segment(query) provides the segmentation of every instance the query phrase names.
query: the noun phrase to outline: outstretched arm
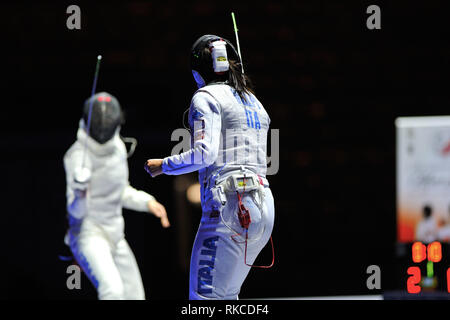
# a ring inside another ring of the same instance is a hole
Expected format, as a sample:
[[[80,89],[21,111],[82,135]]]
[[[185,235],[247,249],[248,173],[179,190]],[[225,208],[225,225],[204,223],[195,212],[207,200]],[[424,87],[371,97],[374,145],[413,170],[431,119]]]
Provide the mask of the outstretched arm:
[[[161,159],[152,159],[148,160],[145,166],[146,171],[154,177],[162,173],[170,175],[178,175],[199,170],[214,163],[217,157],[220,141],[221,124],[220,107],[216,100],[212,96],[205,92],[199,92],[194,95],[191,103],[190,118],[191,131],[193,136],[193,147],[186,152]]]
[[[161,219],[161,223],[164,228],[171,226],[167,217],[167,213],[163,205],[158,202],[153,196],[141,190],[137,190],[128,184],[125,188],[122,197],[122,206],[127,209],[142,212],[148,212],[152,213],[157,217]]]

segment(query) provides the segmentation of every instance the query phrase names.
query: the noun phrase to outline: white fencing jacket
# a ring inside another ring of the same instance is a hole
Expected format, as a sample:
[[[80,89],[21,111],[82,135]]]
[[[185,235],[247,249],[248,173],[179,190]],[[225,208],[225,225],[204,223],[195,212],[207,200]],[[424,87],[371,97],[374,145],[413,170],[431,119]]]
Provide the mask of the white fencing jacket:
[[[164,174],[171,175],[178,175],[199,170],[199,181],[201,185],[201,197],[203,207],[211,196],[209,188],[214,185],[214,180],[239,170],[243,167],[260,176],[268,186],[266,177],[267,165],[266,153],[267,149],[267,139],[270,122],[270,117],[261,103],[253,94],[246,94],[247,101],[243,101],[231,86],[224,84],[212,84],[197,90],[192,99],[189,114],[189,123],[191,130],[191,136],[192,148],[185,152],[164,158],[162,168]],[[202,210],[208,210],[204,206]]]
[[[103,144],[98,143],[86,134],[83,121],[81,119],[76,142],[69,148],[64,157],[64,165],[66,173],[66,185],[67,209],[69,214],[70,236],[77,236],[86,229],[83,225],[94,225],[106,235],[112,242],[116,243],[124,237],[124,220],[122,214],[122,207],[136,211],[149,212],[148,201],[155,200],[153,196],[143,191],[137,190],[130,186],[128,179],[129,175],[126,148],[119,136],[119,127],[112,139]],[[85,157],[85,167],[90,171],[90,179],[84,186],[87,191],[85,197],[76,197],[75,189],[80,189],[80,184],[75,181],[78,170],[82,167],[83,157]]]

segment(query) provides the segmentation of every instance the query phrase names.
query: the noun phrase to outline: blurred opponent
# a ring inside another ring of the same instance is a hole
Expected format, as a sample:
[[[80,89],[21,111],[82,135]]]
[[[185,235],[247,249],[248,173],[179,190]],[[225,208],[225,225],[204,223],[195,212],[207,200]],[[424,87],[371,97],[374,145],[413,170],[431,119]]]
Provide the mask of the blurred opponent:
[[[66,191],[69,228],[65,241],[70,247],[76,260],[97,290],[98,298],[102,300],[113,300],[126,299],[141,300],[145,299],[144,287],[136,260],[124,236],[124,219],[122,215],[122,207],[136,211],[150,212],[160,219],[162,226],[166,228],[170,226],[164,206],[157,202],[153,196],[145,192],[134,189],[128,182],[128,168],[126,147],[119,134],[123,118],[121,107],[117,99],[105,92],[94,95],[86,101],[77,134],[77,139],[64,156],[64,165],[66,173]],[[90,105],[92,105],[90,127],[87,131]]]

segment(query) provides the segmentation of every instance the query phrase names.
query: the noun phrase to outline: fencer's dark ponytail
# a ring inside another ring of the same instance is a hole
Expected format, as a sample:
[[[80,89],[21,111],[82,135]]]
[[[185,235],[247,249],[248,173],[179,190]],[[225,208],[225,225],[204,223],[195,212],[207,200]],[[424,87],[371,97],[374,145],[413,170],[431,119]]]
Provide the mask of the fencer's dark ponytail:
[[[229,59],[229,70],[225,72],[219,74],[214,72],[212,68],[212,60],[211,53],[209,48],[204,48],[201,52],[200,58],[202,62],[197,68],[201,75],[208,84],[216,82],[223,82],[227,81],[229,85],[235,89],[242,101],[246,101],[247,100],[245,96],[246,93],[254,93],[253,85],[250,79],[244,74],[242,74],[241,65],[239,62],[233,59]]]
[[[229,60],[228,81],[229,85],[235,89],[239,96],[243,101],[246,101],[245,94],[248,93],[254,93],[253,86],[250,80],[246,75],[241,73],[241,67],[240,63],[239,63],[234,60]]]

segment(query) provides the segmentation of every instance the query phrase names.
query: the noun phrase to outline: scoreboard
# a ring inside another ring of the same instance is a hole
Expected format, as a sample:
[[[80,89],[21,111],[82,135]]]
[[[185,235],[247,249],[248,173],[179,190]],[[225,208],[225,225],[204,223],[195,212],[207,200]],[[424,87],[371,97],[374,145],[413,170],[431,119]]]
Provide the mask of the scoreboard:
[[[425,117],[401,117],[396,119],[396,190],[397,212],[397,255],[396,266],[399,283],[397,287],[410,296],[418,296],[430,293],[439,293],[446,294],[450,293],[450,277],[449,254],[450,232],[450,116],[427,116]]]
[[[444,253],[442,249],[443,245],[439,242],[437,241],[427,244],[420,242],[415,242],[409,247],[411,248],[410,263],[407,267],[406,271],[408,275],[406,286],[407,292],[411,294],[419,294],[422,290],[431,291],[445,291],[450,294],[450,268],[448,264],[448,249]]]

